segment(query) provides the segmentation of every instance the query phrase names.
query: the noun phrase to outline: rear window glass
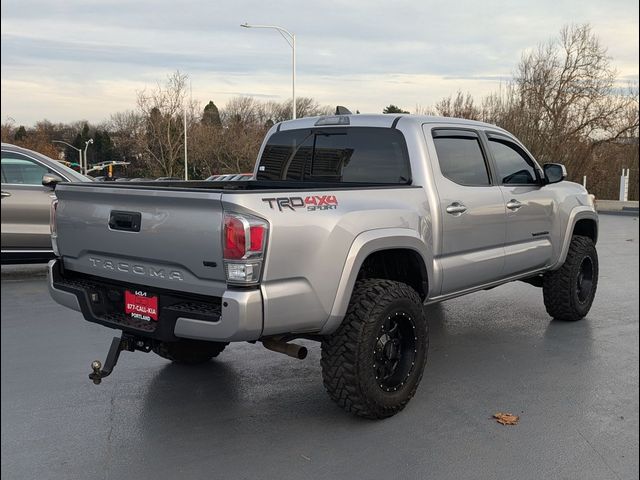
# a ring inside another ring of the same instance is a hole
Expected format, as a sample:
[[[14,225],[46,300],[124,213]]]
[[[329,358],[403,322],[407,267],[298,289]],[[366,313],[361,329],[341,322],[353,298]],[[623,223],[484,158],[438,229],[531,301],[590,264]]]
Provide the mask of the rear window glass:
[[[458,184],[468,186],[488,186],[490,182],[484,156],[477,138],[471,137],[436,137],[434,140],[440,167],[442,174],[447,178]]]
[[[288,180],[318,182],[340,182],[406,184],[411,180],[408,154],[405,140],[401,132],[395,129],[368,127],[348,127],[341,128],[301,129],[277,132],[270,137],[260,159],[257,175],[257,180]]]

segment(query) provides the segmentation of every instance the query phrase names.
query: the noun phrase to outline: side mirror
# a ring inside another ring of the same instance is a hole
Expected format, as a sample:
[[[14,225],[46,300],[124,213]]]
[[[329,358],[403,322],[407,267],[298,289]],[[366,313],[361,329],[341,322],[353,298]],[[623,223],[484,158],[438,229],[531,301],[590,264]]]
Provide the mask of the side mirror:
[[[563,164],[554,163],[550,163],[543,166],[544,175],[546,184],[550,184],[557,183],[563,181],[567,177],[567,173],[566,169]]]
[[[55,189],[56,185],[61,182],[64,182],[63,178],[58,175],[54,173],[47,173],[43,175],[42,180],[42,185],[49,188],[54,189]]]

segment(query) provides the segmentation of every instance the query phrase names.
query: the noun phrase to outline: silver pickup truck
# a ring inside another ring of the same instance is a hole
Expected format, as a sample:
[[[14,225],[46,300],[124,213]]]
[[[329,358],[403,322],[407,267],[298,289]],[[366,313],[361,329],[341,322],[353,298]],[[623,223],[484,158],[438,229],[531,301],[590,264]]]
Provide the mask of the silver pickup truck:
[[[152,351],[170,360],[185,363],[205,362],[220,354],[229,342],[261,342],[266,348],[304,359],[307,349],[290,341],[299,338],[321,341],[323,382],[331,398],[348,411],[367,418],[384,418],[401,411],[417,390],[427,360],[428,322],[422,306],[519,279],[542,288],[548,315],[559,320],[576,321],[588,314],[597,288],[598,260],[595,246],[598,234],[598,220],[593,199],[582,186],[566,181],[564,166],[550,163],[541,168],[523,145],[509,133],[493,125],[458,119],[402,115],[340,115],[287,121],[274,126],[265,137],[254,171],[255,180],[236,182],[164,182],[105,184],[59,184],[52,210],[52,239],[57,258],[49,264],[49,290],[55,301],[81,313],[86,320],[123,331],[113,342],[104,365],[95,360],[90,377],[96,384],[110,374],[122,350]]]

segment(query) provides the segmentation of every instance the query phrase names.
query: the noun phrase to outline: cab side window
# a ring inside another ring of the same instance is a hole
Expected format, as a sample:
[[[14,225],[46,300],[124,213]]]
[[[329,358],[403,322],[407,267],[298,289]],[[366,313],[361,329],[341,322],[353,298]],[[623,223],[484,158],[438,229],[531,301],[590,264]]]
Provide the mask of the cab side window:
[[[3,151],[1,161],[2,183],[12,184],[35,185],[41,185],[43,175],[52,171],[44,166],[28,158],[21,155]]]
[[[532,161],[517,145],[505,140],[494,138],[489,138],[489,144],[496,166],[498,182],[501,184],[522,185],[539,184],[539,177]]]
[[[467,186],[487,186],[491,184],[486,161],[477,135],[471,132],[451,130],[433,130],[433,137],[441,173],[448,179],[460,185]]]

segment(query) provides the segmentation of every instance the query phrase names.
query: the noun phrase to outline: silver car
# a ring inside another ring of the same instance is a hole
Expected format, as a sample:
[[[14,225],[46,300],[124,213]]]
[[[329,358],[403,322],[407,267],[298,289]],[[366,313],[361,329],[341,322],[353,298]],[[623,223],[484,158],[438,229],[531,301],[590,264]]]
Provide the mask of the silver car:
[[[13,145],[1,143],[1,174],[2,178],[1,195],[1,254],[2,264],[13,263],[37,263],[46,261],[53,256],[50,237],[49,219],[51,202],[55,185],[60,182],[83,182],[92,180],[60,163],[39,153]]]

